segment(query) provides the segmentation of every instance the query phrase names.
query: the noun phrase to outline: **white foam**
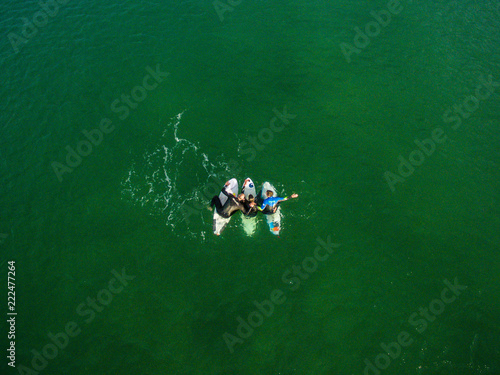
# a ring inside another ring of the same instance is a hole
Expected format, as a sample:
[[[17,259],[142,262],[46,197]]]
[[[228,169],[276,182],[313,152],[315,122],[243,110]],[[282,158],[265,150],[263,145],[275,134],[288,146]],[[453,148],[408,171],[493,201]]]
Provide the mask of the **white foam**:
[[[145,208],[149,214],[164,217],[167,225],[174,229],[182,225],[182,230],[174,232],[183,236],[187,234],[192,237],[197,237],[205,241],[205,230],[196,232],[193,228],[198,224],[207,225],[204,221],[201,209],[198,215],[190,215],[189,225],[185,222],[181,208],[185,203],[193,206],[208,205],[207,198],[203,196],[203,189],[212,177],[229,170],[227,163],[212,163],[207,154],[200,152],[198,144],[180,136],[180,127],[185,110],[170,119],[157,143],[146,149],[141,158],[133,162],[127,175],[122,182],[122,197]],[[178,186],[179,178],[192,170],[192,166],[184,166],[187,152],[191,152],[188,157],[194,158],[194,163],[202,166],[201,181],[196,181],[191,191],[181,191]]]

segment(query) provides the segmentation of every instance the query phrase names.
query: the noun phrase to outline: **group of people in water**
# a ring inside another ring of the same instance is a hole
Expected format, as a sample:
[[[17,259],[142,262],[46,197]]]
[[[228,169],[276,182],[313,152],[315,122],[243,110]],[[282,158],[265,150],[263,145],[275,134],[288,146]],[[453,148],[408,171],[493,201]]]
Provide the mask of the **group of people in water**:
[[[241,193],[237,196],[227,191],[228,182],[227,181],[221,192],[223,194],[229,199],[222,205],[219,196],[214,196],[211,201],[209,209],[211,209],[215,206],[217,213],[224,218],[229,218],[237,212],[240,211],[246,216],[251,217],[255,217],[259,211],[265,214],[272,214],[276,212],[280,203],[287,200],[298,197],[298,194],[294,194],[284,197],[274,197],[273,191],[269,190],[266,191],[266,199],[257,201],[258,197],[262,197],[261,192],[257,193],[257,198],[250,194],[246,197],[244,193]]]

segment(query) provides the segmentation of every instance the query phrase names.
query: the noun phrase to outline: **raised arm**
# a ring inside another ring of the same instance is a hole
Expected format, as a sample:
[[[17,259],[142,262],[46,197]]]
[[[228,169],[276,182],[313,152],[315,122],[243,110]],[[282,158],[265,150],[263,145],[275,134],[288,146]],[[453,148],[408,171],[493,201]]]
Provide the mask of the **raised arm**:
[[[276,202],[273,209],[273,212],[276,212],[278,208],[279,203],[286,201],[293,198],[297,198],[298,196],[298,194],[293,193],[291,196],[280,199],[277,201]]]
[[[293,198],[297,198],[298,196],[298,194],[295,194],[295,193],[291,195],[277,201],[277,203],[288,200]]]
[[[228,197],[234,196],[232,194],[228,193],[225,187],[221,190],[221,194],[222,193]]]

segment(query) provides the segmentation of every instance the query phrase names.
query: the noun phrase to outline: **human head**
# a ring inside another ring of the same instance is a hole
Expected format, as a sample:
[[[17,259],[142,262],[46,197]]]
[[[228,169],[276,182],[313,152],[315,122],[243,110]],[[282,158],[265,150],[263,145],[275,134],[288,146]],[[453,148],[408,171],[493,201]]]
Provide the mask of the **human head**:
[[[254,200],[254,196],[251,194],[249,194],[248,199],[249,202],[253,202]]]
[[[239,201],[245,200],[245,195],[242,193],[238,195],[238,200],[241,200]]]
[[[272,197],[273,196],[273,192],[271,190],[267,190],[266,195],[268,197]]]

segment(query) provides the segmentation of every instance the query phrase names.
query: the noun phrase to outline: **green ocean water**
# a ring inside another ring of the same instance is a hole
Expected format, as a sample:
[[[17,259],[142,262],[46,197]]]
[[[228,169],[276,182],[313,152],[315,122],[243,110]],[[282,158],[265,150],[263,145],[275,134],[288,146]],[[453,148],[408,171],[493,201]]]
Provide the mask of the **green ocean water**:
[[[402,1],[398,4],[385,1],[220,1],[218,14],[212,1],[63,1],[44,18],[38,1],[4,1],[0,5],[0,210],[0,257],[4,319],[0,336],[4,355],[8,350],[7,262],[15,260],[15,366],[2,356],[2,374],[402,374],[500,374],[499,150],[500,130],[500,9],[498,1]],[[255,235],[247,237],[237,214],[219,238],[212,234],[212,213],[204,208],[226,179],[271,181],[281,195],[299,193],[299,199],[282,204],[282,230],[279,238],[270,233],[261,215]],[[372,16],[392,6],[398,9],[378,32]],[[271,308],[263,301],[272,300],[273,290],[282,290],[284,302]],[[374,36],[355,40],[355,27]],[[327,250],[315,250],[321,241],[339,245]],[[357,50],[347,58],[341,48],[347,43]],[[78,150],[87,156],[74,156],[67,161],[68,150]],[[92,132],[94,143],[89,150],[85,132]],[[467,286],[466,290],[450,290],[449,283]],[[35,18],[36,31],[22,26]],[[328,254],[327,260],[314,260],[317,254]],[[408,346],[392,345],[399,338]],[[386,171],[392,173],[393,190]]]

